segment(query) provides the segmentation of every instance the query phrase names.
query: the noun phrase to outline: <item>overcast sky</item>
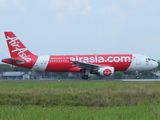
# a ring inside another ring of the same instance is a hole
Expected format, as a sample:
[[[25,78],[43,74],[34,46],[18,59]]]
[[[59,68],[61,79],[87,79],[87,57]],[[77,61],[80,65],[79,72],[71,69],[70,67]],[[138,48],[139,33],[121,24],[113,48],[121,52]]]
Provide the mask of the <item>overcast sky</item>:
[[[4,36],[4,31],[13,31],[18,37],[27,47],[32,53],[39,55],[56,55],[89,54],[124,54],[133,53],[146,55],[156,59],[160,59],[160,0],[0,0],[0,58],[5,57],[9,57],[9,53]]]

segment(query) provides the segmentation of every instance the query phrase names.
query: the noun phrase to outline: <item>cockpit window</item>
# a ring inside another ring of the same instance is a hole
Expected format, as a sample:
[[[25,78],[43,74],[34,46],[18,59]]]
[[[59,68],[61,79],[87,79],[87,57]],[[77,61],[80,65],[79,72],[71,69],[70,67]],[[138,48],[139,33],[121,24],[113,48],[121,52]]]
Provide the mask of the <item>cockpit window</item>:
[[[148,58],[145,60],[150,61],[155,61],[155,62],[157,61],[151,58]]]

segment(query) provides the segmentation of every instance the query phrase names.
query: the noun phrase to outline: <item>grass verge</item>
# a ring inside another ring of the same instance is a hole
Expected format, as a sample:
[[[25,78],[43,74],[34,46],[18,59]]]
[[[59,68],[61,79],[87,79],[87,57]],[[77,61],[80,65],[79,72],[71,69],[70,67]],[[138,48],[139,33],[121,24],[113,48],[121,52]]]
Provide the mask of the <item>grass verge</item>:
[[[63,106],[45,107],[45,108],[38,106],[1,106],[0,109],[0,119],[5,120],[13,120],[11,119],[18,120],[49,120],[53,119],[58,120],[76,120],[74,119],[83,120],[159,120],[160,118],[160,105],[153,105],[149,104],[151,105],[144,105],[130,106],[110,107],[75,107]]]
[[[98,120],[96,119],[105,120],[107,119],[112,120],[138,120],[136,119],[147,120],[153,119],[157,120],[160,119],[160,86],[160,82],[43,82],[17,82],[9,81],[7,82],[0,82],[0,119],[20,119],[27,120],[31,119],[46,120],[50,119],[63,120],[61,119],[70,120],[76,119],[83,120]]]
[[[159,104],[160,102],[160,86],[159,88],[160,83],[158,82],[1,82],[0,85],[0,105],[31,105],[52,106],[60,105],[77,106],[102,107],[114,106],[122,106],[131,105],[146,104],[150,103],[155,104]]]

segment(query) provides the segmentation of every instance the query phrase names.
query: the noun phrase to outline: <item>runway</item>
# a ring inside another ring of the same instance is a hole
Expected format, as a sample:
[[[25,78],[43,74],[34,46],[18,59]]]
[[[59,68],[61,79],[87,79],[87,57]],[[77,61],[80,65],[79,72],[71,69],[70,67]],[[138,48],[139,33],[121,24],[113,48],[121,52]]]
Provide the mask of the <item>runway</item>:
[[[92,82],[97,81],[95,82],[99,81],[114,82],[121,81],[125,81],[123,82],[128,81],[142,82],[153,81],[160,81],[160,79],[93,79],[95,80],[91,79],[87,80],[77,79],[0,79],[0,81],[18,81],[16,82],[20,81],[18,82],[25,81],[23,82],[28,81],[32,81],[36,82],[37,80],[37,82],[41,81],[54,82],[62,82],[60,81],[69,82]]]

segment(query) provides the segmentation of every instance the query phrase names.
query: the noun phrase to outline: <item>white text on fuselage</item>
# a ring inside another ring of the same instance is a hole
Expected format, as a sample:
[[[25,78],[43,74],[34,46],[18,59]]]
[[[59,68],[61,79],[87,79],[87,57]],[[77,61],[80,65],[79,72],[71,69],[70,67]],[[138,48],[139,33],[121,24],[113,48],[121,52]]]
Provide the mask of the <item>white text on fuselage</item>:
[[[70,57],[70,60],[73,61],[77,61],[84,62],[89,63],[87,62],[93,63],[93,62],[97,63],[110,62],[110,63],[113,62],[117,62],[115,63],[120,62],[131,62],[131,57],[129,56],[112,56],[104,57],[100,56],[88,57],[82,57],[76,56],[74,57]]]
[[[7,40],[10,40],[8,43],[15,49],[10,52],[14,53],[12,52],[17,52],[17,55],[23,59],[27,62],[30,62],[31,60],[32,59],[27,57],[30,57],[25,54],[25,51],[29,50],[25,48],[18,48],[22,46],[19,46],[19,45],[17,41],[18,39],[15,37],[11,38],[7,36]]]

